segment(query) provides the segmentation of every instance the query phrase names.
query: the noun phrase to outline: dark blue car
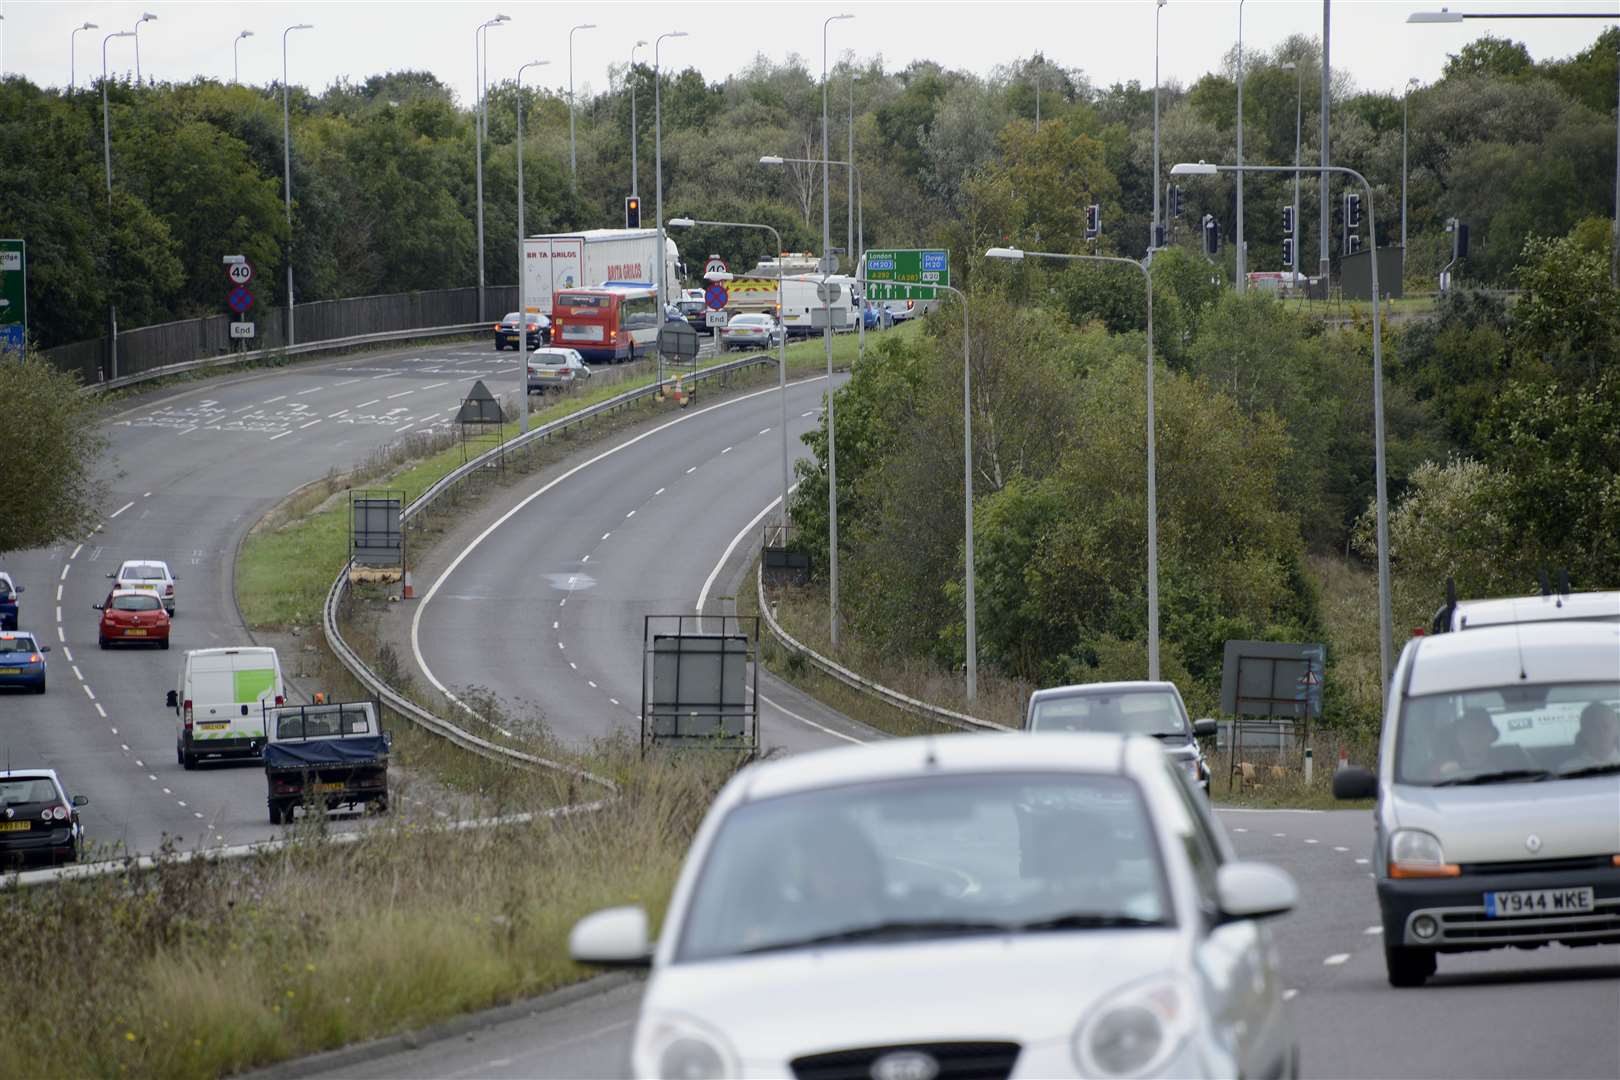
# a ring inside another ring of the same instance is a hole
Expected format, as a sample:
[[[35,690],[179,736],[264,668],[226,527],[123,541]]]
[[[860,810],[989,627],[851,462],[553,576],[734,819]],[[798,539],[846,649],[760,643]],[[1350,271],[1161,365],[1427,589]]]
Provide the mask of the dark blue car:
[[[15,585],[7,573],[0,572],[0,630],[16,630],[19,624],[19,594],[24,590],[22,586]]]
[[[33,633],[17,631],[0,632],[0,687],[19,687],[43,694],[46,688],[46,662],[42,653],[49,652],[49,646],[39,645]]]

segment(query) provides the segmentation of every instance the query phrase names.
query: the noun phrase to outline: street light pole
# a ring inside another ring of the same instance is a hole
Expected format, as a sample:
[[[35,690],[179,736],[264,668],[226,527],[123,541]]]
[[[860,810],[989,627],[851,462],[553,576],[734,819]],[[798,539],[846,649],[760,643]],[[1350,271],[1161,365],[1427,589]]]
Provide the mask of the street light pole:
[[[655,211],[657,218],[657,244],[658,320],[660,327],[665,319],[665,306],[668,302],[668,291],[666,279],[667,243],[662,203],[661,106],[661,65],[660,50],[662,39],[688,36],[686,32],[677,30],[658,35],[654,42],[655,58]]]
[[[577,188],[577,165],[575,135],[575,97],[574,86],[573,41],[574,33],[580,30],[596,29],[596,24],[580,24],[571,28],[568,35],[569,67],[569,135],[571,186]]]
[[[288,82],[287,37],[293,31],[313,28],[312,24],[298,24],[285,29],[283,33],[283,92],[284,114],[284,190],[285,208],[288,233],[288,244],[285,256],[286,278],[287,345],[296,345],[294,310],[295,306],[292,259],[293,231],[291,212],[290,146],[290,115]]]
[[[1147,302],[1146,426],[1147,438],[1147,578],[1148,630],[1148,680],[1157,682],[1160,677],[1158,564],[1156,481],[1156,432],[1154,386],[1154,341],[1152,279],[1148,267],[1129,258],[1032,251],[999,247],[988,249],[985,257],[1020,261],[1030,256],[1067,261],[1121,264],[1131,266],[1143,275]]]
[[[140,84],[142,80],[140,60],[138,31],[142,23],[157,20],[157,15],[148,12],[142,14],[135,24],[131,33],[135,40],[136,83]]]
[[[86,21],[81,26],[73,28],[70,35],[70,91],[74,89],[76,84],[76,35],[83,30],[100,28],[96,24]]]
[[[1236,222],[1236,272],[1238,292],[1245,292],[1247,287],[1246,247],[1244,224],[1244,174],[1241,170],[1244,161],[1243,142],[1244,129],[1243,114],[1243,87],[1244,77],[1242,35],[1244,0],[1239,0],[1237,58],[1238,63],[1237,80],[1237,117],[1236,148],[1239,171],[1237,177]]]
[[[485,265],[484,218],[482,163],[482,147],[487,119],[485,100],[484,54],[487,43],[484,36],[488,27],[503,25],[510,17],[499,13],[495,18],[482,22],[475,30],[475,77],[477,96],[474,113],[475,129],[476,222],[476,240],[478,251],[478,275],[477,298],[478,316],[480,323],[487,318],[485,296],[486,284]]]
[[[1160,74],[1159,70],[1160,52],[1160,26],[1162,10],[1168,0],[1157,0],[1155,11],[1154,87],[1153,144],[1153,202],[1152,231],[1148,250],[1154,250],[1160,245],[1161,207],[1160,146]]]
[[[1409,78],[1403,98],[1402,157],[1401,202],[1401,244],[1403,269],[1406,252],[1408,231],[1407,223],[1408,147],[1408,104],[1411,90],[1419,84],[1419,79]],[[1376,250],[1376,238],[1374,238],[1374,247]]]
[[[837,565],[838,548],[837,541],[836,468],[834,433],[834,396],[832,390],[832,331],[829,305],[823,332],[824,351],[828,376],[827,402],[828,432],[829,520],[829,562],[830,642],[834,650],[839,646],[839,611]],[[847,13],[828,17],[823,24],[823,94],[821,126],[822,142],[823,233],[822,265],[825,276],[830,258],[830,214],[828,116],[828,32],[831,22],[852,19],[853,15]]]
[[[1293,259],[1290,268],[1290,287],[1297,285],[1302,259],[1302,249],[1303,228],[1300,216],[1300,177],[1302,130],[1302,85],[1303,65],[1296,61],[1291,61],[1282,65],[1284,70],[1294,70],[1296,74],[1296,143],[1294,159],[1293,192]]]
[[[520,432],[527,433],[529,411],[528,362],[529,349],[527,344],[528,312],[526,281],[525,222],[525,190],[523,177],[524,145],[522,117],[522,75],[527,68],[547,65],[549,61],[535,60],[519,65],[515,79],[517,104],[516,111],[517,237],[520,345],[519,350],[524,359],[519,365],[519,375],[522,394],[520,410]]]
[[[112,38],[135,36],[132,30],[112,33],[104,37],[102,56],[103,63],[101,84],[103,103],[104,156],[107,200],[110,220],[112,208],[112,177],[110,161],[110,130],[108,92],[107,45]],[[117,350],[118,334],[115,301],[109,301],[110,331],[110,378],[117,378],[118,372]]]
[[[830,160],[829,165],[849,168],[855,192],[855,204],[857,208],[855,229],[857,246],[859,254],[856,260],[857,278],[864,273],[864,199],[859,169],[852,156],[848,161]],[[787,163],[813,165],[818,163],[816,159],[792,158],[770,155],[761,157],[759,163],[763,165],[783,165]],[[864,311],[858,322],[858,360],[864,358]],[[863,288],[863,305],[865,300]]]
[[[1375,445],[1377,545],[1380,622],[1380,641],[1381,686],[1387,691],[1392,669],[1392,611],[1390,593],[1385,438],[1381,342],[1382,338],[1381,309],[1375,242],[1374,257],[1370,259],[1373,302],[1373,398],[1375,417]],[[1287,166],[1219,165],[1200,162],[1176,164],[1171,171],[1173,175],[1213,175],[1219,172],[1246,171],[1261,173],[1285,173],[1291,170]],[[1363,189],[1370,237],[1377,235],[1371,186],[1363,175],[1349,167],[1329,165],[1328,171],[1344,175],[1359,183]]]
[[[631,139],[632,161],[632,180],[630,191],[631,196],[639,197],[638,163],[639,151],[639,143],[636,104],[636,96],[635,51],[648,43],[644,40],[639,40],[634,44],[630,57],[629,77],[631,97]]]
[[[242,39],[249,37],[254,36],[254,31],[243,29],[233,41],[233,83],[239,83],[239,44]]]
[[[855,244],[855,180],[853,169],[847,176],[846,208],[847,212],[847,231],[846,252],[857,275],[861,270],[856,262],[857,250]],[[854,115],[853,110],[855,77],[852,69],[849,81],[849,98],[846,160],[854,161]],[[864,326],[864,313],[858,321],[858,326]]]

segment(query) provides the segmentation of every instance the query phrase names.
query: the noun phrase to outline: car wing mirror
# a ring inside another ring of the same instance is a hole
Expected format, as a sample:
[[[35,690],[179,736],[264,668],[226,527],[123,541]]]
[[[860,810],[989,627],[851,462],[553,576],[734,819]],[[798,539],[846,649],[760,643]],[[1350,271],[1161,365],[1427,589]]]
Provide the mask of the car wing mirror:
[[[1271,917],[1291,911],[1298,902],[1298,889],[1292,877],[1281,869],[1264,863],[1235,861],[1220,866],[1217,872],[1216,889],[1218,904],[1224,921],[1233,921]]]
[[[81,794],[73,796],[71,803],[75,807],[81,807],[87,805],[89,801],[87,796]]]
[[[114,572],[110,572],[105,575],[108,579],[113,579],[117,576]]]
[[[47,653],[52,651],[50,646],[46,645],[37,646],[39,652],[43,653]]]
[[[25,587],[21,585],[16,585],[12,587],[15,594],[20,594],[26,591]]]
[[[605,967],[646,967],[650,965],[652,956],[646,911],[638,906],[623,906],[599,911],[583,918],[571,930],[569,942],[570,955],[576,962]]]

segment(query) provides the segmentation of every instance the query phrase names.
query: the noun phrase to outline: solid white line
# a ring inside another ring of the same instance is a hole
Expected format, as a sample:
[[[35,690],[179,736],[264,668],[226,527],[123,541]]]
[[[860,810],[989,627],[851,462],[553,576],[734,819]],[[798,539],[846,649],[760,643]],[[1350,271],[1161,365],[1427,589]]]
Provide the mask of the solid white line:
[[[134,505],[133,500],[125,504],[116,511],[109,515],[108,520],[115,518],[127,510]]]
[[[271,437],[268,441],[275,441],[293,433],[291,429],[290,429]]]
[[[780,495],[769,503],[734,536],[705,580],[697,598],[695,609],[698,616],[702,615],[708,594],[721,570],[743,539],[751,534],[765,515],[781,504],[782,499]],[[796,484],[789,488],[790,493],[797,488]],[[701,619],[699,629],[701,633]]]
[[[300,425],[300,430],[306,429],[322,422],[323,422],[321,418],[317,418],[306,423]]]
[[[92,701],[96,698],[91,688],[88,684],[84,684],[83,688],[87,695]]]
[[[1344,964],[1349,958],[1349,954],[1341,953],[1339,954],[1334,954],[1325,958],[1323,962],[1324,966],[1338,966]]]
[[[787,716],[822,732],[851,743],[860,744],[863,740],[831,728],[809,719],[794,712],[775,702],[763,694],[759,694],[760,700]]]
[[[75,559],[81,550],[82,550],[83,544],[78,544],[70,555],[69,560]]]
[[[411,646],[414,659],[428,681],[451,701],[467,708],[434,674],[420,648],[420,626],[423,614],[440,588],[471,553],[499,528],[533,502],[560,484],[595,464],[672,427],[717,410],[727,408],[766,395],[780,392],[773,387],[737,397],[675,418],[613,446],[562,473],[525,497],[485,529],[462,549],[428,589],[414,612],[411,625]],[[803,381],[802,385],[827,379],[824,374]],[[565,597],[558,606],[567,603]]]

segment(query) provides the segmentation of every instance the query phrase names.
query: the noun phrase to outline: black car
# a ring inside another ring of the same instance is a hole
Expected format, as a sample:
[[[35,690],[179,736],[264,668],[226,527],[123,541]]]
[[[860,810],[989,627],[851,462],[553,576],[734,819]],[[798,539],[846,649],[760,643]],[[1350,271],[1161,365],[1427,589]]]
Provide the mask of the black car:
[[[516,311],[508,314],[494,327],[494,343],[497,351],[510,347],[516,351],[519,347],[520,317]],[[551,321],[546,315],[532,311],[528,316],[527,351],[531,351],[543,344],[549,343],[551,339]]]
[[[67,796],[55,772],[49,769],[0,770],[0,865],[10,865],[34,859],[53,863],[77,861],[82,853],[84,836],[77,809],[89,801],[84,795]]]

